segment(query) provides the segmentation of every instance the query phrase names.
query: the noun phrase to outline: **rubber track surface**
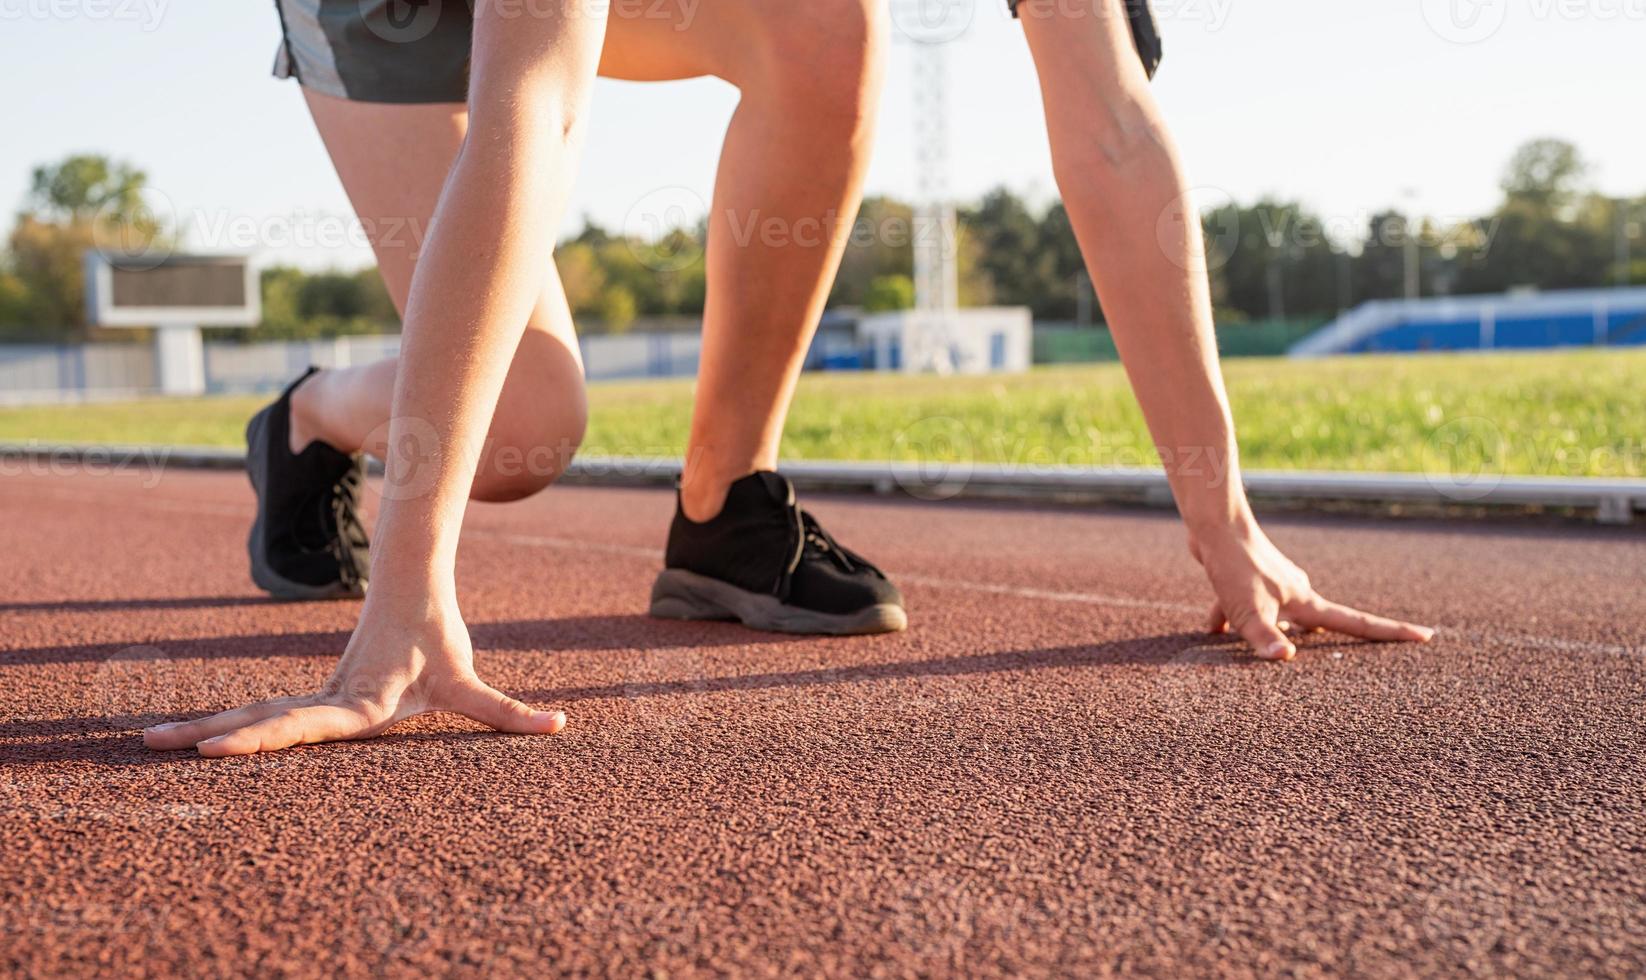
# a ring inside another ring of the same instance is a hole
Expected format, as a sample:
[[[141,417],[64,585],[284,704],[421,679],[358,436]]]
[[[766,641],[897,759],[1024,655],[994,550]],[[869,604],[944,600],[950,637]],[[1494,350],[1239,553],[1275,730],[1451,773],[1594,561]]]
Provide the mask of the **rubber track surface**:
[[[492,736],[450,715],[415,720],[382,739],[222,762],[146,751],[137,728],[317,686],[342,649],[357,606],[263,602],[243,567],[250,494],[240,474],[135,472],[0,477],[0,806],[0,972],[22,975],[614,974],[619,975],[1414,974],[1631,975],[1646,973],[1646,542],[1637,530],[1272,520],[1272,533],[1329,594],[1445,627],[1432,647],[1374,647],[1315,637],[1292,665],[1253,664],[1232,644],[1197,635],[1208,596],[1175,523],[1162,515],[818,498],[810,502],[840,539],[880,560],[906,587],[914,626],[897,637],[809,640],[752,633],[731,625],[654,622],[641,615],[672,502],[660,492],[557,488],[525,504],[472,508],[459,582],[484,677],[530,701],[567,709],[572,725],[557,739]]]

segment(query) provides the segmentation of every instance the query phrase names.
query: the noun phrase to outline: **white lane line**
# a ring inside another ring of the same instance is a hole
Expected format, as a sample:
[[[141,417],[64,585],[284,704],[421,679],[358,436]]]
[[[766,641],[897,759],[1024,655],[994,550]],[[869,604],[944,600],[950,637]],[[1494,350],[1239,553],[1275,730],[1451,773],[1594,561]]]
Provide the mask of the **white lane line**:
[[[560,548],[644,558],[662,562],[664,551],[655,548],[589,541],[571,538],[470,529],[463,533],[468,536],[530,547]]]
[[[898,573],[897,580],[933,588],[982,593],[1057,603],[1147,609],[1196,614],[1206,611],[1204,606],[1094,593],[1066,592]],[[1555,653],[1571,653],[1612,656],[1646,656],[1646,648],[1597,643],[1506,631],[1490,633],[1439,625],[1443,636],[1452,636],[1493,646],[1529,647]],[[557,548],[618,555],[661,561],[664,553],[658,548],[597,542],[574,538],[470,529],[467,535],[528,547]],[[187,513],[248,519],[251,515],[246,507],[128,497],[121,500],[119,505]],[[50,496],[99,503],[109,502],[106,495],[72,491],[57,491]]]
[[[1054,602],[1163,610],[1177,612],[1202,612],[1204,608],[1187,604],[1092,593],[1061,592],[1032,588],[970,582],[903,573],[897,573],[897,581],[928,587],[961,591],[970,591]],[[661,561],[664,553],[659,549],[637,546],[601,543],[564,537],[481,531],[469,531],[470,535],[500,542],[532,547],[562,548],[623,555]]]
[[[1088,592],[1070,592],[941,578],[899,572],[895,576],[897,581],[931,588],[999,595],[1056,603],[1157,610],[1198,615],[1205,612],[1209,606]],[[1555,653],[1577,653],[1612,656],[1637,656],[1646,654],[1646,648],[1596,643],[1505,631],[1490,633],[1439,625],[1440,634],[1494,646],[1529,647]],[[655,561],[662,561],[662,551],[654,548],[596,542],[564,537],[477,531],[469,531],[474,536],[530,547],[560,548],[629,556]]]
[[[1634,647],[1595,643],[1511,632],[1490,633],[1450,628],[1441,626],[1442,635],[1449,634],[1473,641],[1502,646],[1528,646],[1555,653],[1578,653],[1614,656],[1646,656],[1646,646]]]
[[[1210,606],[1197,606],[1185,603],[1151,600],[1095,593],[1060,592],[1034,588],[972,582],[898,573],[898,581],[936,588],[975,592],[1062,603],[1162,610],[1176,612],[1205,613]]]
[[[140,495],[113,495],[75,490],[53,490],[43,494],[28,494],[28,502],[49,504],[53,502],[64,501],[105,505],[122,509],[129,508],[166,512],[188,513],[198,515],[241,519],[249,522],[255,516],[250,505],[234,505],[204,502],[195,502]]]

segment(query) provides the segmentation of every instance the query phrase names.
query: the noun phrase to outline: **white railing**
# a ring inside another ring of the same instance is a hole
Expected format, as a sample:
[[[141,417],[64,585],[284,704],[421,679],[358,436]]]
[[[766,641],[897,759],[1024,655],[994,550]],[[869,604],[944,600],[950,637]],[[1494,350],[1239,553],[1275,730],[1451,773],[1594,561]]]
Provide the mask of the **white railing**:
[[[68,403],[133,399],[158,394],[159,386],[153,346],[130,343],[96,343],[75,345],[0,345],[0,404]],[[398,354],[401,339],[397,335],[355,336],[323,340],[259,343],[211,342],[204,345],[206,389],[209,394],[242,394],[275,391],[310,365],[341,367],[370,363]],[[696,372],[702,340],[696,332],[588,336],[579,340],[587,376],[591,380],[690,376]]]

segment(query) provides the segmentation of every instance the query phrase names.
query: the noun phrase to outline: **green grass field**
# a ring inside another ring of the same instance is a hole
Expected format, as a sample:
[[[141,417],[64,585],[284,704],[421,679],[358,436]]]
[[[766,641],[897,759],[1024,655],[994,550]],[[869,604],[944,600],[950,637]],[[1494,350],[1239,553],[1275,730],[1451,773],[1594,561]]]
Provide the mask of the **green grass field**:
[[[1551,353],[1343,358],[1303,362],[1269,359],[1231,360],[1225,366],[1247,469],[1420,471],[1463,458],[1505,473],[1550,476],[1646,476],[1646,351],[1576,351]],[[1120,366],[1109,364],[1040,369],[1025,375],[960,379],[879,375],[810,375],[804,378],[787,427],[784,456],[795,459],[958,459],[1007,464],[1148,465],[1150,442]],[[0,409],[0,441],[93,442],[239,446],[244,421],[266,398],[220,398],[77,406]],[[591,389],[592,418],[585,453],[667,457],[681,452],[688,426],[692,388],[689,381],[600,384]]]

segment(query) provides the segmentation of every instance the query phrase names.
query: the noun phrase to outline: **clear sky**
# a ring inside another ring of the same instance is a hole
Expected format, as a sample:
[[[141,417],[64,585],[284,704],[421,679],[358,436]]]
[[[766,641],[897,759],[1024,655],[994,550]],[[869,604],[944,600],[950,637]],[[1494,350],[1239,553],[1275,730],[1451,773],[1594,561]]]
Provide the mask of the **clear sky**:
[[[1556,136],[1575,141],[1596,166],[1595,180],[1608,193],[1646,192],[1646,130],[1637,119],[1646,76],[1646,0],[1154,0],[1167,51],[1156,85],[1203,201],[1270,193],[1303,199],[1333,222],[1354,226],[1370,210],[1412,199],[1430,215],[1460,217],[1488,209],[1496,199],[1496,180],[1512,149],[1529,137]],[[340,238],[350,212],[292,84],[268,77],[279,33],[272,4],[242,0],[0,0],[0,207],[22,203],[30,167],[78,151],[104,152],[139,164],[179,211],[252,229],[264,257],[316,266],[364,264],[370,253],[345,241],[283,246],[285,237]],[[708,196],[720,139],[737,94],[722,82],[701,80],[651,85],[601,82],[568,226],[585,214],[619,228],[639,201],[655,200],[658,189],[687,202]],[[1003,183],[1044,203],[1054,193],[1033,71],[1020,30],[992,0],[978,0],[969,27],[952,45],[954,190],[965,199]],[[870,191],[909,195],[914,188],[907,42],[896,45],[870,182]]]

